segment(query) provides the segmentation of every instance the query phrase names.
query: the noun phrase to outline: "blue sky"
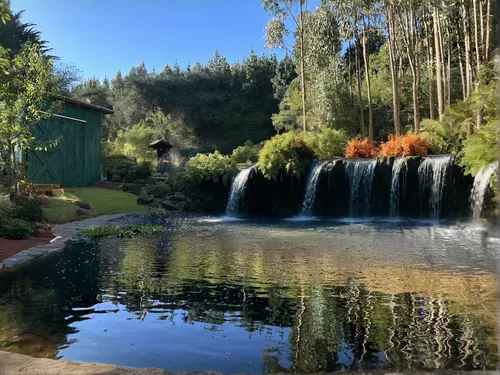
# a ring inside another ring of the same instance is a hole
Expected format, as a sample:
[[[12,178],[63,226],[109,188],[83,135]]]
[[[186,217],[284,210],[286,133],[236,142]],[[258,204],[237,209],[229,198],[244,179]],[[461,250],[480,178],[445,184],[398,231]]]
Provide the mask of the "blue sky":
[[[23,21],[35,23],[56,54],[66,63],[72,63],[80,69],[85,77],[113,77],[118,69],[127,74],[132,66],[144,61],[148,70],[155,68],[159,71],[167,63],[172,66],[177,60],[182,68],[197,60],[204,64],[212,57],[215,50],[219,50],[230,62],[241,61],[252,48],[259,54],[263,52],[270,53],[264,48],[263,29],[269,17],[263,9],[260,0],[107,0],[87,0],[83,1],[65,0],[10,0],[13,11],[25,9]]]

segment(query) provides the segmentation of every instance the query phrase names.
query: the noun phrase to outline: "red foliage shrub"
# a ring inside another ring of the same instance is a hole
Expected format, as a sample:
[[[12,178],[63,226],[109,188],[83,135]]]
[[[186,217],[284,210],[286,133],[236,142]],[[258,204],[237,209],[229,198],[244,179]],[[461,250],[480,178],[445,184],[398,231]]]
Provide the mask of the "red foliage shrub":
[[[353,139],[348,142],[345,151],[345,158],[370,158],[377,157],[378,153],[378,149],[368,137],[364,139]]]
[[[398,136],[390,135],[388,140],[380,145],[380,149],[379,156],[386,157],[396,157],[423,156],[427,156],[432,145],[426,140],[413,133],[409,133],[407,136]]]

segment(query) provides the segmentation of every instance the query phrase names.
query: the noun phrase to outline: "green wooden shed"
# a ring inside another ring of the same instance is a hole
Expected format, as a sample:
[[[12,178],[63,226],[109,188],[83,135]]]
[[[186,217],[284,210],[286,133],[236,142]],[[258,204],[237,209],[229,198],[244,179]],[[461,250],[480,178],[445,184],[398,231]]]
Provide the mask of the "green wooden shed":
[[[37,184],[58,184],[65,187],[90,186],[99,181],[101,177],[100,163],[101,159],[101,135],[103,116],[107,114],[113,114],[112,110],[73,99],[61,96],[54,97],[62,103],[62,111],[50,117],[39,122],[33,130],[33,135],[37,141],[43,142],[60,139],[56,146],[43,151],[29,151],[26,156],[28,167],[28,176],[31,182]]]

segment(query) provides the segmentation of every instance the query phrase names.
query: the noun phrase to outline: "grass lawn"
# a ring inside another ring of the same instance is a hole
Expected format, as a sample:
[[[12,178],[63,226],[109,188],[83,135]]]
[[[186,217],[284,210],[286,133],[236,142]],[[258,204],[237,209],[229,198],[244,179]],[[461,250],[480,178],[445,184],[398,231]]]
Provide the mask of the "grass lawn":
[[[75,211],[79,208],[70,202],[70,200],[78,200],[82,202],[89,203],[92,209],[92,214],[96,216],[110,214],[144,212],[148,212],[148,206],[141,206],[136,203],[137,199],[135,195],[119,191],[99,188],[74,188],[70,189],[65,189],[65,194],[60,197],[50,197],[48,207],[44,207],[43,210],[48,221],[54,223],[61,223],[70,221],[78,218]]]

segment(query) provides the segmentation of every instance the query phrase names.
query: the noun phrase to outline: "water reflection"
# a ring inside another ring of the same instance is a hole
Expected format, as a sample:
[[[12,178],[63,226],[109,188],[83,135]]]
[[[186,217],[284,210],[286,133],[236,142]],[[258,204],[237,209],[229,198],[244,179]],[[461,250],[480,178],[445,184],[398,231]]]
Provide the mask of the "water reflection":
[[[96,244],[73,244],[62,255],[0,279],[0,348],[37,356],[145,367],[160,367],[175,371],[213,370],[225,373],[303,372],[380,369],[495,369],[497,362],[498,283],[495,278],[495,254],[498,244],[454,227],[423,227],[352,224],[304,225],[276,223],[218,223],[188,219],[175,222],[175,229],[164,235],[130,240],[107,239]]]

